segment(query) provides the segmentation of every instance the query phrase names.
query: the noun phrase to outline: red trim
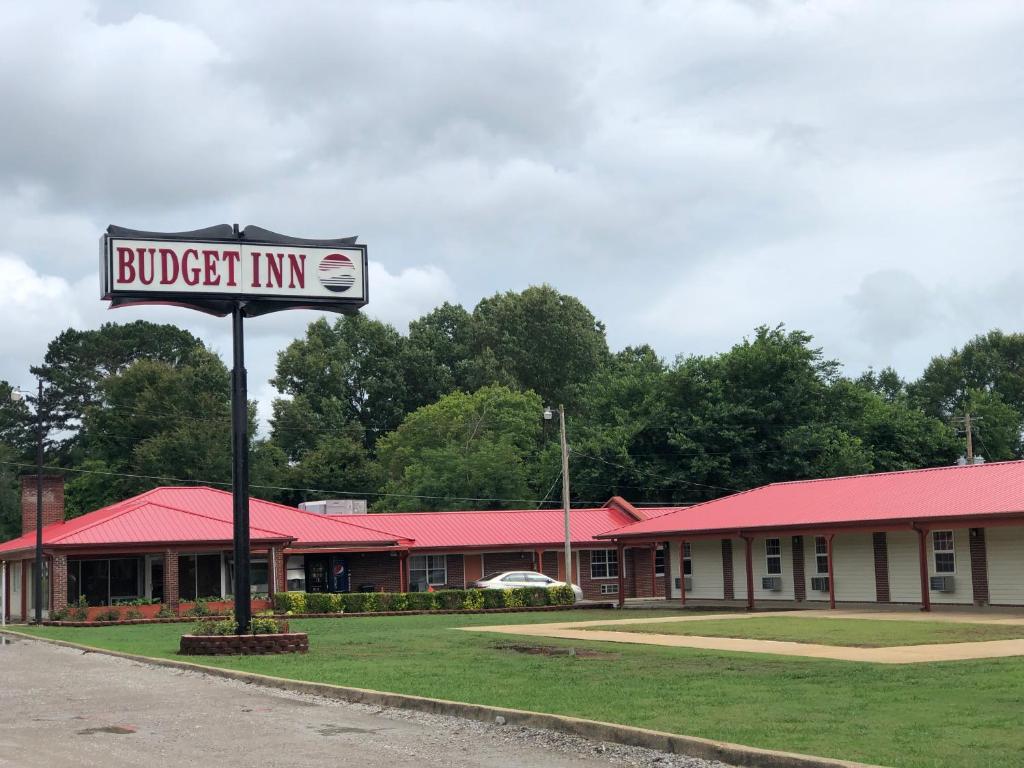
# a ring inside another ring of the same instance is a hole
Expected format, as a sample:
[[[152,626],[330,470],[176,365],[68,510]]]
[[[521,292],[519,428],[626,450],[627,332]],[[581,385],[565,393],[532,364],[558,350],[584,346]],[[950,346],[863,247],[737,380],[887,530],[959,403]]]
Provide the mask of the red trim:
[[[679,543],[680,553],[679,565],[680,573],[680,589],[681,593],[680,598],[680,605],[685,607],[686,603],[685,586],[685,540],[680,539]]]
[[[620,544],[617,549],[618,569],[617,567],[618,599],[618,605],[621,609],[624,605],[625,599],[625,594],[624,589],[625,585],[624,580],[625,560],[624,555],[625,551],[625,547]]]
[[[931,604],[929,582],[928,575],[929,575],[927,551],[927,540],[928,532],[923,529],[918,529],[919,547],[919,561],[921,585],[922,605],[922,611],[931,611]]]
[[[753,576],[752,557],[753,539],[750,537],[743,537],[745,544],[745,563],[746,575],[747,597],[747,606],[748,610],[754,610],[755,604],[753,586]]]
[[[835,609],[836,605],[835,592],[835,583],[833,561],[833,543],[834,535],[829,533],[826,537],[828,567],[829,589],[829,597],[830,609]]]

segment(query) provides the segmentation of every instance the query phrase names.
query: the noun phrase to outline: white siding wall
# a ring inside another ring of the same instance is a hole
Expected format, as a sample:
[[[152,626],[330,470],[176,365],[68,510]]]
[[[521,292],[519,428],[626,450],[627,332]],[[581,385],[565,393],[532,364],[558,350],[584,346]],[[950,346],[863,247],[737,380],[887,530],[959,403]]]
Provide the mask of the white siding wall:
[[[1016,527],[998,527],[985,530],[988,566],[988,576],[990,603],[994,605],[1024,605],[1024,528]],[[960,571],[960,562],[956,564]]]
[[[892,602],[904,602],[917,603],[921,602],[918,538],[917,532],[899,532],[887,533],[890,592]],[[950,593],[931,591],[930,598],[933,603],[950,603],[973,604],[973,591],[968,528],[954,529],[955,574],[955,591]],[[931,536],[927,537],[929,575],[935,575],[934,559]],[[989,565],[991,573],[991,547],[990,543]]]
[[[22,564],[19,560],[8,564],[8,578],[10,585],[10,614],[13,619],[20,619],[24,618],[21,613],[22,599],[21,587],[22,579]]]
[[[835,577],[835,597],[837,601],[864,602],[874,602],[876,598],[872,533],[840,534],[835,536],[833,542],[833,566]]]
[[[816,535],[806,535],[803,537],[804,549],[804,569],[806,585],[806,600],[810,602],[819,602],[823,601],[827,603],[829,599],[829,593],[817,591],[811,589],[811,579],[818,576],[824,576],[828,574],[819,574],[817,571],[815,543]]]
[[[745,558],[745,543],[743,539],[732,539],[733,572],[734,598],[738,600],[747,598],[746,583]],[[754,555],[756,558],[756,541],[755,543]]]
[[[755,600],[793,600],[795,596],[793,580],[792,555],[792,536],[781,535],[773,538],[778,538],[781,546],[781,558],[782,574],[769,574],[767,568],[765,538],[754,538],[753,543],[753,550],[752,559],[754,578],[754,592]],[[781,591],[762,590],[762,578],[771,575],[778,575],[782,581],[782,587]],[[742,576],[745,580],[745,569]]]
[[[719,540],[690,541],[693,590],[687,593],[687,598],[712,599],[722,599],[724,595],[724,579],[722,563],[721,544]],[[679,542],[670,542],[670,569],[673,577],[672,596],[678,599],[681,591],[675,587],[675,579],[680,575]]]

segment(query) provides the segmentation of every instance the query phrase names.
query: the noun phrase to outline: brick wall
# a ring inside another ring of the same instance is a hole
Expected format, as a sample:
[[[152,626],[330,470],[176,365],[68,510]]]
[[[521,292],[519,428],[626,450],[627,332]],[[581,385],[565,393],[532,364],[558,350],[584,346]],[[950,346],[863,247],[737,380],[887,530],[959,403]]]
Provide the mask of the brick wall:
[[[67,556],[56,552],[51,558],[50,576],[51,584],[51,597],[50,608],[51,612],[63,610],[67,605],[68,592],[67,575]]]
[[[804,536],[794,536],[792,539],[792,554],[794,589],[794,597],[796,601],[802,601],[806,600],[805,557],[804,552]]]
[[[542,572],[549,577],[558,580],[559,559],[564,560],[564,552],[552,551],[545,551],[542,556]]]
[[[733,543],[731,539],[722,539],[721,543],[722,549],[723,585],[724,585],[723,594],[724,599],[729,600],[735,599],[733,564]]]
[[[164,577],[163,596],[164,603],[168,605],[172,611],[177,612],[179,603],[179,559],[177,551],[164,551],[163,579]]]
[[[286,556],[282,548],[272,548],[272,552],[274,561],[274,571],[276,583],[271,588],[271,593],[276,592],[283,592],[287,591],[287,569]]]
[[[665,578],[659,575],[655,580],[653,575],[654,565],[654,550],[648,547],[627,550],[629,560],[632,564],[632,570],[634,590],[627,590],[627,596],[644,597],[665,597]],[[669,555],[666,550],[666,563]],[[654,580],[652,593],[652,579]]]
[[[885,532],[874,532],[872,536],[874,559],[875,587],[876,591],[876,601],[880,603],[888,603],[891,599],[889,578],[887,536]]]
[[[64,520],[64,480],[63,476],[43,475],[42,511],[42,522],[44,526]],[[21,482],[22,534],[36,529],[37,502],[37,475],[22,475]]]
[[[447,571],[447,585],[453,587],[460,588],[465,586],[464,556],[461,554],[448,554],[446,559]]]
[[[377,591],[394,592],[401,592],[399,557],[390,553],[352,553],[344,555],[349,569],[350,589],[357,592],[362,584],[373,584]]]
[[[973,586],[973,596],[974,604],[980,606],[987,605],[990,599],[988,582],[987,551],[985,535],[985,528],[971,528],[969,532],[972,582]]]
[[[604,578],[592,579],[591,574],[591,550],[580,550],[580,586],[586,599],[605,600],[616,598],[618,594],[601,594],[601,584],[618,584],[618,578]],[[634,550],[627,548],[625,552],[624,563],[619,564],[624,577],[624,595],[629,596],[635,595]]]
[[[494,572],[533,570],[533,562],[534,556],[532,551],[498,552],[484,554],[484,576]]]

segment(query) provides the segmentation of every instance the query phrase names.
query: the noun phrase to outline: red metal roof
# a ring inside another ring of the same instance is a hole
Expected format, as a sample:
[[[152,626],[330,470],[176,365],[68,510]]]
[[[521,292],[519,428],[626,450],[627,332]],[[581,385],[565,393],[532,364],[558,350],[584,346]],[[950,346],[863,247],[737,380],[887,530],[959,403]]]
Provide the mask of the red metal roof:
[[[771,484],[686,508],[647,510],[657,516],[603,533],[601,538],[625,538],[741,531],[760,529],[804,528],[910,522],[959,518],[966,519],[1024,513],[1024,460],[965,466],[957,466]]]
[[[414,540],[413,549],[464,549],[501,548],[513,546],[558,545],[564,542],[564,519],[562,509],[545,510],[432,512],[408,513],[383,513],[367,515],[373,524]],[[570,515],[571,543],[578,545],[598,543],[593,536],[610,529],[621,526],[636,519],[617,506],[587,509],[572,509]]]
[[[43,530],[44,547],[140,545],[159,543],[230,543],[233,537],[231,493],[206,487],[161,487],[71,520],[46,526]],[[351,523],[346,520],[311,513],[254,498],[250,500],[250,537],[253,542],[288,541],[294,539],[296,545],[325,546],[334,544],[383,547],[409,543],[399,536]],[[35,548],[35,535],[33,531],[0,545],[0,554]]]

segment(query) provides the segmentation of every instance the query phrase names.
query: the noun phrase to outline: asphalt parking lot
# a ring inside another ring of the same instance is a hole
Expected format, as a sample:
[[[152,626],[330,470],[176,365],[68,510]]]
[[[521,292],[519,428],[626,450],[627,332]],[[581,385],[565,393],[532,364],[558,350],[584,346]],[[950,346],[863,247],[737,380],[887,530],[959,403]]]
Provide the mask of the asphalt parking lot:
[[[722,764],[645,750],[591,742],[563,734],[341,702],[257,687],[238,682],[17,638],[0,646],[0,767],[23,768],[158,766],[242,766],[400,768],[454,767],[593,768],[612,766],[656,766],[660,768],[711,768]]]

